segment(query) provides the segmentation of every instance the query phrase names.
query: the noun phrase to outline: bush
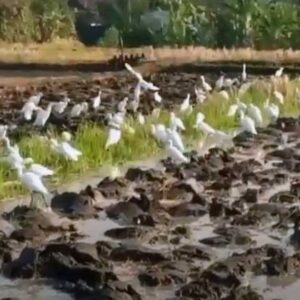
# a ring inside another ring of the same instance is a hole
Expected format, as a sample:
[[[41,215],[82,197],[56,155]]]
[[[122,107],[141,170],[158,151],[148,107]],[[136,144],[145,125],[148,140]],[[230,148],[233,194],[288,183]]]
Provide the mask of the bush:
[[[41,43],[50,41],[57,37],[70,37],[74,32],[73,17],[72,12],[68,6],[67,0],[20,0],[6,1],[2,0],[0,3],[0,40],[11,42],[25,42],[32,41]]]

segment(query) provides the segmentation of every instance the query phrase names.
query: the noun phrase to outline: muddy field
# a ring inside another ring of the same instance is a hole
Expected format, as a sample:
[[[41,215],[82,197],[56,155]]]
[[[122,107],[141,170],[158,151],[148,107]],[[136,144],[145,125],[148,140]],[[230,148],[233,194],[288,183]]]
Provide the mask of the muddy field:
[[[46,80],[45,76],[39,77],[39,80],[24,83],[19,77],[20,85],[11,85],[12,81],[5,81],[0,88],[0,124],[6,124],[15,129],[11,132],[13,137],[31,133],[36,130],[32,125],[32,123],[25,120],[20,112],[26,100],[30,96],[38,91],[43,92],[44,96],[39,104],[45,109],[50,102],[58,102],[63,100],[65,94],[72,100],[63,114],[52,113],[46,127],[43,130],[53,126],[60,130],[68,130],[71,132],[75,132],[80,124],[86,121],[90,121],[105,125],[107,112],[116,112],[118,103],[128,96],[132,98],[133,92],[135,85],[135,79],[124,71],[112,74],[108,73],[100,77],[90,75],[82,76],[74,75],[70,77]],[[145,77],[149,80],[153,81],[153,83],[164,87],[161,92],[161,95],[164,100],[161,105],[153,101],[153,93],[147,92],[143,94],[141,104],[139,110],[145,115],[150,114],[155,107],[164,108],[170,110],[183,101],[188,93],[192,93],[191,104],[195,103],[194,87],[201,82],[198,73],[187,73],[178,72],[174,73],[154,73]],[[89,112],[77,118],[70,118],[68,115],[73,106],[86,101],[89,105]],[[99,88],[102,90],[100,110],[94,112],[91,107],[91,99],[97,95]],[[209,79],[213,84],[219,75],[209,75]],[[15,130],[16,125],[19,127]]]
[[[214,148],[207,153],[187,152],[190,163],[175,165],[168,159],[153,159],[144,166],[140,164],[125,169],[121,177],[85,180],[91,183],[79,191],[72,187],[69,192],[61,192],[53,197],[51,202],[52,212],[45,212],[18,205],[3,205],[0,221],[0,259],[2,263],[0,281],[0,299],[89,299],[176,300],[193,299],[222,300],[243,300],[274,299],[296,300],[300,287],[298,279],[300,268],[300,237],[298,225],[300,220],[299,200],[300,194],[300,155],[299,119],[280,118],[276,124],[263,129],[258,129],[258,135],[241,134],[234,138],[234,147],[226,151]],[[121,72],[118,76],[95,78],[75,79],[64,81],[56,80],[40,83],[36,86],[2,86],[0,108],[0,122],[11,125],[17,125],[21,128],[13,131],[19,137],[34,130],[30,124],[26,124],[18,114],[24,99],[35,89],[43,91],[45,96],[41,103],[45,107],[49,101],[57,101],[61,99],[60,93],[67,92],[74,103],[87,101],[97,93],[99,86],[103,92],[101,112],[95,113],[91,112],[78,120],[52,115],[48,125],[70,130],[74,132],[83,119],[105,124],[105,114],[109,111],[114,111],[118,102],[131,91],[135,80]],[[181,102],[200,80],[197,73],[162,73],[148,77],[155,83],[164,87],[161,94],[165,100],[162,105],[168,109]],[[147,115],[153,108],[152,94],[147,94],[143,99],[142,111]],[[282,142],[282,135],[288,136],[287,143]],[[212,83],[217,78],[217,74],[209,78]]]

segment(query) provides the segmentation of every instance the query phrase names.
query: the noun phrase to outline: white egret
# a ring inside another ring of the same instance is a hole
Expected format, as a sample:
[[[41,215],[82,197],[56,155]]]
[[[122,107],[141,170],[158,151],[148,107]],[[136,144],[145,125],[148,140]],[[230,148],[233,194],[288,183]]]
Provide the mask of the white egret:
[[[34,205],[34,194],[37,193],[42,195],[44,203],[45,203],[47,207],[48,205],[46,198],[49,194],[48,190],[47,189],[43,183],[41,177],[34,173],[29,171],[24,171],[24,166],[20,165],[17,167],[17,171],[18,177],[20,181],[31,193],[31,199],[30,206],[33,207]]]
[[[164,125],[162,124],[156,124],[158,125],[151,124],[151,132],[152,134],[158,142],[161,142],[166,143],[168,139],[168,137],[166,129]]]
[[[167,146],[166,148],[168,156],[175,162],[182,163],[187,163],[189,161],[187,157],[176,147],[173,144],[172,140],[168,140]]]
[[[224,81],[224,88],[229,89],[231,88],[236,81],[237,79],[226,78]]]
[[[257,134],[256,128],[255,127],[255,123],[253,119],[248,116],[245,116],[245,115],[244,111],[241,110],[239,111],[240,115],[240,127],[242,132],[248,132],[254,134],[254,135]]]
[[[202,83],[203,88],[206,92],[210,92],[212,89],[212,87],[205,81],[205,77],[202,75],[200,76]]]
[[[62,114],[64,112],[71,100],[66,96],[65,95],[63,100],[53,104],[53,111],[54,111],[59,114]]]
[[[2,138],[5,143],[6,148],[9,154],[11,154],[19,158],[18,159],[18,160],[23,161],[23,159],[21,155],[20,154],[19,148],[17,144],[16,144],[13,146],[12,146],[8,137],[6,136]]]
[[[74,117],[78,117],[83,113],[87,112],[88,108],[88,106],[87,102],[81,102],[83,103],[76,104],[73,106],[70,112],[70,116],[73,118]]]
[[[145,81],[141,74],[136,71],[127,63],[125,63],[125,66],[128,71],[136,77],[139,83],[141,88],[145,90],[156,91],[160,90],[158,89],[160,88],[156,87],[153,83]]]
[[[145,123],[145,119],[144,115],[140,112],[138,112],[137,117],[137,119],[140,125],[144,125]]]
[[[194,89],[196,97],[196,99],[197,103],[201,103],[200,104],[204,102],[207,98],[207,96],[204,90],[200,88],[195,87]]]
[[[105,145],[105,149],[107,149],[111,146],[116,144],[120,141],[122,133],[120,128],[113,127],[109,127],[108,133],[108,137]]]
[[[129,109],[133,111],[134,113],[138,110],[140,102],[139,103],[139,99],[135,99],[137,100],[133,99],[135,100],[130,101],[129,105]]]
[[[284,68],[282,67],[278,69],[275,73],[275,77],[281,77],[283,73]]]
[[[243,64],[242,79],[243,82],[246,82],[247,78],[246,65],[247,64]]]
[[[259,107],[251,103],[250,103],[248,107],[248,112],[249,116],[253,119],[257,127],[262,127],[263,123],[263,119],[261,111]]]
[[[38,108],[35,104],[34,102],[27,101],[24,105],[21,110],[21,112],[24,116],[25,120],[30,121],[32,119],[33,111],[36,111]]]
[[[186,111],[190,110],[190,94],[187,94],[187,96],[180,106],[180,111],[183,112],[188,112]]]
[[[167,140],[171,140],[174,146],[180,150],[182,152],[184,151],[184,147],[182,139],[179,133],[175,130],[171,128],[166,128],[167,138]]]
[[[284,104],[284,97],[282,93],[276,90],[275,90],[273,94],[274,94],[275,98],[277,99],[280,104]]]
[[[126,112],[126,107],[129,99],[127,98],[129,97],[125,97],[122,101],[118,103],[118,107],[117,107],[119,112]]]
[[[41,92],[37,93],[37,94],[30,97],[29,98],[27,101],[27,102],[31,102],[35,104],[35,106],[38,106],[43,96],[43,94],[44,93]]]
[[[5,138],[7,133],[8,126],[6,125],[0,125],[0,140]]]
[[[92,108],[95,110],[96,110],[100,107],[101,101],[101,97],[102,91],[99,89],[97,96],[91,99],[92,104]]]
[[[219,95],[222,96],[225,100],[229,100],[230,98],[230,97],[227,91],[225,90],[223,90],[219,92]]]
[[[123,123],[124,123],[125,115],[125,114],[121,112],[118,112],[113,115],[110,113],[107,114],[108,120],[109,121],[108,124],[110,126],[120,128]]]
[[[269,97],[265,102],[264,105],[264,109],[266,114],[271,121],[272,122],[276,122],[277,118],[278,119],[280,112],[279,107],[273,103],[270,103]]]
[[[50,116],[52,110],[53,104],[54,103],[49,103],[46,109],[43,109],[39,107],[38,106],[37,113],[35,120],[33,124],[34,126],[43,127],[44,127],[46,123]]]
[[[221,90],[223,88],[224,84],[224,75],[221,75],[215,83],[215,87],[217,90]]]
[[[194,128],[197,128],[203,131],[206,135],[213,134],[215,133],[215,129],[208,124],[202,120],[201,122],[200,120],[195,124]]]
[[[59,143],[57,140],[52,138],[51,141],[50,139],[52,149],[53,149],[58,153],[64,156],[66,159],[74,161],[78,161],[80,155],[81,157],[82,153],[82,152],[76,149],[67,142],[65,141]]]
[[[236,101],[236,103],[231,105],[229,108],[228,114],[227,115],[228,117],[232,117],[236,115],[239,111],[243,111],[245,112],[247,108],[247,105],[246,104],[242,102],[237,98]]]
[[[170,115],[170,127],[176,130],[178,129],[184,131],[185,129],[185,127],[181,119],[180,118],[176,116],[174,112],[171,112]]]
[[[39,176],[39,177],[43,177],[50,176],[54,175],[54,171],[40,164],[35,164],[32,158],[27,158],[25,159],[24,160],[24,166],[28,167],[27,168],[27,171],[31,172]]]
[[[160,94],[157,92],[154,93],[154,98],[155,102],[160,103],[162,102],[162,98]]]

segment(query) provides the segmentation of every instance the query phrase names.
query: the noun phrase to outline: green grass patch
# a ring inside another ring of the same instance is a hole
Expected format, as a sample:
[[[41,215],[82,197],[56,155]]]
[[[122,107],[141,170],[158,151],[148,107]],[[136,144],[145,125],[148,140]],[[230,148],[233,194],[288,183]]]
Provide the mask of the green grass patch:
[[[40,136],[24,137],[18,144],[24,157],[32,157],[36,163],[39,163],[55,170],[55,176],[47,180],[47,186],[52,188],[75,178],[79,178],[90,171],[99,169],[102,166],[123,164],[129,161],[135,161],[145,159],[163,153],[164,148],[158,144],[151,134],[150,125],[154,123],[162,123],[169,126],[169,112],[163,110],[157,120],[152,116],[146,117],[146,123],[143,127],[132,117],[126,118],[126,124],[130,126],[134,129],[134,134],[124,130],[121,141],[117,145],[113,146],[108,150],[104,150],[107,137],[107,128],[91,123],[85,123],[81,125],[72,142],[75,147],[81,150],[83,154],[78,162],[68,161],[51,149],[49,144],[42,140]],[[237,118],[229,118],[227,115],[229,107],[235,100],[237,93],[232,91],[230,100],[226,100],[219,94],[215,92],[211,95],[207,101],[200,105],[195,106],[192,113],[188,114],[184,114],[177,112],[177,116],[181,117],[186,127],[186,131],[182,135],[187,146],[193,146],[201,137],[202,133],[193,127],[196,119],[196,115],[199,111],[205,114],[206,118],[206,122],[215,128],[227,131],[238,127]],[[6,199],[27,193],[26,191],[17,180],[16,172],[12,171],[5,163],[0,163],[0,199]],[[286,96],[284,105],[280,105],[281,113],[282,116],[295,116],[300,114],[300,105],[295,92],[296,87],[300,86],[299,82],[295,80],[282,85],[282,81],[275,83],[276,89],[283,92]],[[277,104],[277,102],[269,91],[273,87],[269,81],[257,81],[242,95],[239,96],[240,100],[247,103],[253,102],[262,108],[265,101],[269,96],[273,102]],[[59,139],[55,132],[49,133]]]

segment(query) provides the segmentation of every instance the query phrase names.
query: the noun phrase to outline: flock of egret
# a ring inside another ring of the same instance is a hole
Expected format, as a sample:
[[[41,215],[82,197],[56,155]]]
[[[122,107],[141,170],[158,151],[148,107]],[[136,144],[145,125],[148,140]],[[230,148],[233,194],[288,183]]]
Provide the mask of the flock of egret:
[[[135,70],[127,63],[126,68],[137,80],[132,101],[127,97],[122,101],[118,103],[117,112],[108,114],[108,134],[105,149],[109,150],[114,145],[118,144],[122,137],[123,129],[134,131],[126,123],[126,113],[128,108],[136,112],[137,120],[141,126],[145,125],[146,117],[139,111],[140,99],[142,93],[147,90],[153,93],[153,100],[160,104],[163,100],[159,92],[160,88],[145,80],[142,75]],[[19,180],[31,193],[31,206],[34,202],[33,195],[37,193],[42,194],[46,205],[49,192],[43,182],[43,177],[54,175],[54,171],[34,162],[32,158],[23,158],[17,145],[12,145],[6,134],[8,127],[3,124],[0,128],[0,138],[4,143],[8,155],[2,159],[10,165],[11,169],[16,170]],[[164,145],[168,156],[177,163],[189,162],[184,153],[185,147],[181,135],[186,129],[184,122],[172,111],[170,115],[169,127],[163,124],[151,124],[151,133],[156,140]],[[55,103],[49,103],[46,109],[40,108],[39,103],[44,94],[40,93],[29,98],[21,110],[25,120],[31,121],[35,115],[33,126],[44,127],[53,109],[58,114],[64,113],[71,100],[66,96],[62,101]],[[252,103],[246,104],[237,99],[235,103],[231,105],[228,112],[228,118],[239,115],[240,125],[239,132],[249,132],[253,134],[257,134],[256,128],[263,126],[263,114],[259,107]],[[239,80],[227,78],[222,74],[215,84],[214,89],[206,81],[204,76],[200,77],[202,87],[195,87],[196,102],[201,103],[207,99],[212,91],[217,90],[225,99],[229,97],[227,91]],[[53,151],[71,161],[77,161],[82,153],[71,144],[71,134],[64,132],[60,141],[53,139],[43,138],[49,142]],[[215,129],[205,121],[205,115],[198,111],[194,127],[204,133],[206,137],[212,137],[220,145],[224,142],[231,141],[234,135]],[[99,90],[98,95],[91,99],[91,104],[84,102],[73,106],[69,112],[70,117],[77,117],[86,112],[90,105],[94,111],[100,108],[101,102],[101,90]],[[279,106],[267,99],[263,108],[270,121],[274,122],[279,116]],[[193,111],[190,93],[179,107],[179,112],[188,114]],[[247,80],[246,65],[244,63],[241,78],[244,84]],[[275,98],[281,104],[284,100],[283,95],[276,90]],[[275,72],[275,77],[282,77],[283,67]],[[151,114],[155,116],[159,115],[160,111],[157,107]]]

